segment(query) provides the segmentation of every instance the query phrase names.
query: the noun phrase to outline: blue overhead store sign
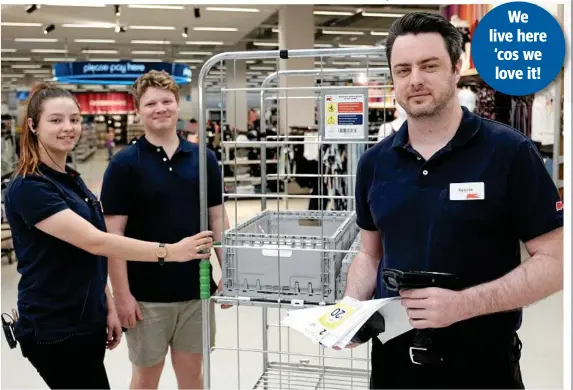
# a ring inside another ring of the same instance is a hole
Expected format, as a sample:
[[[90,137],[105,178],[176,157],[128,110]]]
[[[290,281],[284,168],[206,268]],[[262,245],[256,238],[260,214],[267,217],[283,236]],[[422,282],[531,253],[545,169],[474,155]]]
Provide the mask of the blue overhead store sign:
[[[53,72],[54,80],[59,82],[71,84],[130,85],[141,75],[152,70],[165,71],[171,75],[178,84],[186,84],[191,82],[192,71],[186,64],[157,62],[139,62],[121,61],[119,62],[75,62],[57,63],[53,65]]]

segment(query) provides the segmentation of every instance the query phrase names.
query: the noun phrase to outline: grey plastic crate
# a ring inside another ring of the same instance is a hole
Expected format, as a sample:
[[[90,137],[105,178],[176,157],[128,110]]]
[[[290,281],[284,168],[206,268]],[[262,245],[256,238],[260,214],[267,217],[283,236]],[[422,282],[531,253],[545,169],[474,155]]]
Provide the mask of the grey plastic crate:
[[[341,267],[336,279],[336,300],[340,300],[344,297],[344,293],[346,288],[346,283],[349,269],[357,254],[360,249],[360,233],[358,233],[350,249],[349,250],[357,253],[347,253],[342,261]]]
[[[237,227],[226,232],[224,239],[225,258],[222,268],[224,282],[223,295],[245,297],[262,300],[282,301],[301,300],[314,303],[334,303],[336,298],[336,279],[346,252],[324,252],[316,249],[339,250],[348,250],[358,233],[355,213],[344,211],[283,211],[279,212],[267,210]],[[231,248],[234,246],[248,246],[248,248]]]

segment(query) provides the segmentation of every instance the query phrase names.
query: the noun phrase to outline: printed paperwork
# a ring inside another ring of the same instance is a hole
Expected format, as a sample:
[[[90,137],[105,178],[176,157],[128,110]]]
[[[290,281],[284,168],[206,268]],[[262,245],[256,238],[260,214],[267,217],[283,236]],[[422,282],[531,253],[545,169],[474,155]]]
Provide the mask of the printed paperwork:
[[[316,307],[305,309],[290,310],[281,323],[303,334],[314,342],[328,348],[344,348],[349,344],[354,336],[371,316],[378,310],[385,319],[385,331],[378,336],[381,341],[385,342],[412,329],[405,309],[401,304],[401,297],[396,297],[364,301],[360,301],[350,297],[346,297],[341,301],[334,305]]]

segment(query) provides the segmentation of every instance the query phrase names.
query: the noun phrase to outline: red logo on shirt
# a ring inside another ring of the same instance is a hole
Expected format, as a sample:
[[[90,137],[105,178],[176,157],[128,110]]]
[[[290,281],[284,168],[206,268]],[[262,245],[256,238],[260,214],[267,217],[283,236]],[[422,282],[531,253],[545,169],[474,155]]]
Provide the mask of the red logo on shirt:
[[[475,193],[468,193],[466,197],[466,199],[479,199],[479,194]]]
[[[556,210],[559,211],[563,210],[563,201],[560,201],[556,202]]]

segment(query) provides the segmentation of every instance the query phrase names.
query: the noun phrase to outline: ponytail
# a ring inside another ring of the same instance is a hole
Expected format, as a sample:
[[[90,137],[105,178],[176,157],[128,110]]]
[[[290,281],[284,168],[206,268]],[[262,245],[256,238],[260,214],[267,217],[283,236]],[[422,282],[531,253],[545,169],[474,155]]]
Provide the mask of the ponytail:
[[[13,176],[32,174],[37,172],[38,166],[40,162],[40,155],[38,135],[34,133],[37,129],[43,109],[44,102],[49,99],[63,97],[67,97],[72,99],[79,105],[73,95],[67,90],[49,85],[45,83],[38,83],[33,86],[26,104],[26,112],[22,126],[20,142],[20,156],[18,165]],[[33,125],[33,130],[29,125],[30,118]]]

